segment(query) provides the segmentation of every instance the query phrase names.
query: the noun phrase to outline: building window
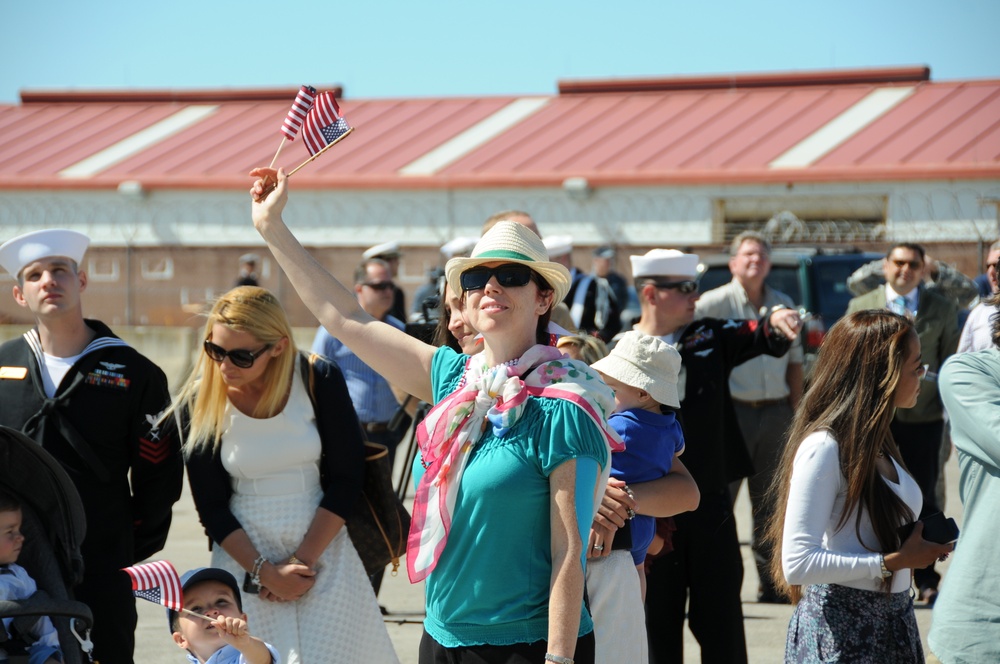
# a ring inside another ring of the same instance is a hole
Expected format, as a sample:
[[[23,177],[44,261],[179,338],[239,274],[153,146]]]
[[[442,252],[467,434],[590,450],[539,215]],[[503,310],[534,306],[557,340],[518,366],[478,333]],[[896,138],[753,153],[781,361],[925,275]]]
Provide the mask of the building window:
[[[120,265],[118,259],[110,257],[98,255],[88,259],[87,264],[87,275],[90,281],[99,282],[118,282],[120,279]]]
[[[174,275],[174,267],[172,258],[168,257],[162,257],[158,258],[142,258],[141,263],[141,272],[144,279],[152,281],[162,281],[171,280]]]
[[[752,230],[764,234],[774,244],[843,244],[866,243],[882,241],[886,233],[885,223],[888,197],[880,195],[848,195],[842,196],[818,195],[814,196],[753,196],[718,199],[714,206],[714,241],[727,244],[742,231]]]

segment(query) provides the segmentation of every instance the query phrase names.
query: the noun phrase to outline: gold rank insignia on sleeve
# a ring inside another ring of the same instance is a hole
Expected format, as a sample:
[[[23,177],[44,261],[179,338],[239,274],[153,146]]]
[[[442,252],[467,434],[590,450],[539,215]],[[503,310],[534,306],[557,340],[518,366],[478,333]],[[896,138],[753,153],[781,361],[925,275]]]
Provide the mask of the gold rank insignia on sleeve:
[[[26,367],[12,367],[4,366],[0,368],[0,380],[4,379],[11,380],[22,380],[26,378],[28,371]]]

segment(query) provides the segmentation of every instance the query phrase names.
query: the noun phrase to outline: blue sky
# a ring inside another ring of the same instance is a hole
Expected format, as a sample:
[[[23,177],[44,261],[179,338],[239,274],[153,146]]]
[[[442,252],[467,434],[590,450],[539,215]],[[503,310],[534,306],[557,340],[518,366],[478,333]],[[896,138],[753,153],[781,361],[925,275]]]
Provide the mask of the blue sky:
[[[20,89],[86,89],[258,87],[343,84],[348,98],[554,93],[559,79],[683,75],[929,64],[933,79],[1000,78],[1000,0],[842,0],[834,2],[709,0],[616,2],[523,0],[415,2],[361,0],[354,3],[312,0],[286,2],[184,0],[150,3],[114,0],[92,2],[0,0],[0,103],[17,102]]]

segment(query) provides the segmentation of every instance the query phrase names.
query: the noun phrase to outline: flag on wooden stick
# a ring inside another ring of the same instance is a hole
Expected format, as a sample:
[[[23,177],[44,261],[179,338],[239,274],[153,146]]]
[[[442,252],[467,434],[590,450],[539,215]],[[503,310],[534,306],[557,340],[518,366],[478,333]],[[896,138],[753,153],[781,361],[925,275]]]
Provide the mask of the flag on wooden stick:
[[[282,125],[281,130],[287,139],[293,141],[298,133],[309,111],[312,107],[317,93],[316,89],[310,86],[302,85]]]
[[[333,143],[350,131],[350,126],[340,114],[340,110],[333,92],[328,91],[320,93],[316,96],[312,107],[307,114],[302,128],[303,140],[310,154],[315,156],[327,146]]]
[[[131,576],[133,593],[137,597],[159,604],[176,611],[183,611],[183,593],[181,581],[176,570],[169,561],[156,561],[149,563],[141,564],[122,569]]]

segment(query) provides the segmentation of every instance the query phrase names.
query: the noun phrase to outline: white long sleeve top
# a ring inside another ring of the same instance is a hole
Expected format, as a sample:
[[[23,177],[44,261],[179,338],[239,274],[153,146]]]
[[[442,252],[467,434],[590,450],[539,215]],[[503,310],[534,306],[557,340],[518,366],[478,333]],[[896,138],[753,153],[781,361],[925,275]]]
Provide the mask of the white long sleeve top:
[[[828,431],[809,434],[799,447],[794,461],[789,498],[785,516],[782,551],[782,568],[787,581],[793,585],[835,584],[863,590],[880,590],[882,580],[879,545],[867,512],[862,514],[859,539],[855,526],[856,508],[850,515],[842,528],[837,528],[846,499],[846,480],[840,468],[838,443]],[[917,516],[921,510],[922,498],[918,483],[893,460],[900,481],[897,485],[884,477],[887,484]],[[892,592],[903,592],[909,588],[911,580],[910,570],[904,569],[895,573],[892,582]]]

